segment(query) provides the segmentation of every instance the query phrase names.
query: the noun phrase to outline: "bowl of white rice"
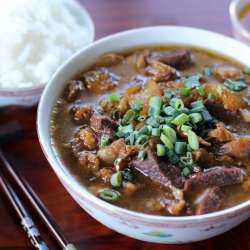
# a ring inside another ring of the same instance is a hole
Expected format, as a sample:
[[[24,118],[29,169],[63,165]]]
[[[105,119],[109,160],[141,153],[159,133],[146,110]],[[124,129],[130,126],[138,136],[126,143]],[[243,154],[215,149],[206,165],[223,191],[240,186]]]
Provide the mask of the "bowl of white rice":
[[[1,5],[0,14],[0,107],[13,105],[29,107],[37,104],[41,94],[46,84],[57,69],[74,54],[81,49],[94,41],[94,25],[90,15],[83,6],[76,1],[72,0],[8,0]]]

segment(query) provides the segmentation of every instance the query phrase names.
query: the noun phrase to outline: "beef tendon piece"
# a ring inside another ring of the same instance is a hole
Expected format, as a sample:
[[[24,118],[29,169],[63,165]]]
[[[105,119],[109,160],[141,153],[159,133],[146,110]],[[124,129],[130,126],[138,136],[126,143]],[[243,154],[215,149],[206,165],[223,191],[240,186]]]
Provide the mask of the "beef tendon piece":
[[[101,137],[102,134],[108,135],[111,140],[114,140],[115,136],[116,133],[119,125],[113,120],[106,116],[100,115],[94,113],[91,118],[90,121],[90,125],[94,130],[99,137]]]
[[[161,159],[149,150],[147,150],[147,156],[144,161],[140,161],[136,160],[132,162],[132,166],[134,167],[150,178],[154,181],[169,187],[171,188],[173,186],[180,189],[183,188],[183,187],[185,180],[182,174],[180,169],[175,166],[171,165],[166,159]]]
[[[243,74],[242,69],[241,69],[237,67],[225,64],[221,65],[214,67],[213,71],[216,77],[221,81],[223,81],[227,79],[228,78],[233,80],[237,80],[244,79],[244,75]]]
[[[201,172],[194,174],[192,174],[185,184],[185,191],[188,191],[193,190],[199,188],[203,188],[211,186],[223,186],[235,184],[243,182],[244,178],[243,174],[241,170],[236,168],[217,168],[219,169],[215,169],[205,172]]]
[[[182,68],[189,65],[191,62],[191,58],[190,54],[188,50],[184,48],[180,49],[174,50],[173,51],[167,52],[160,54],[152,54],[151,57],[147,58],[147,61],[149,64],[153,61],[152,60],[158,61],[167,65],[177,68]]]
[[[200,202],[199,203],[196,210],[196,215],[206,214],[211,213],[216,211],[216,209],[219,205],[224,195],[222,191],[217,187],[206,189],[203,195],[204,196]]]
[[[222,146],[221,147],[218,153],[218,155],[226,155],[231,157],[237,161],[240,161],[245,163],[249,163],[250,161],[249,157],[250,153],[250,138],[240,138],[233,141],[227,143]]]
[[[217,141],[222,142],[226,142],[233,141],[235,138],[233,134],[228,130],[226,128],[224,123],[220,122],[217,124],[216,125],[216,129],[212,130],[209,131],[208,136],[208,137],[215,138]]]

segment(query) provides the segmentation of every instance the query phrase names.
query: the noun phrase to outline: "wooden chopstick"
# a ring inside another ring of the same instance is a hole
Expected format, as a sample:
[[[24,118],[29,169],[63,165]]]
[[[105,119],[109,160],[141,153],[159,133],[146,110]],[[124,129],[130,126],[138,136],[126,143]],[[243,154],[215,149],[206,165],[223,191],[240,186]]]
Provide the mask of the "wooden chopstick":
[[[75,246],[71,243],[69,241],[61,229],[58,225],[55,220],[51,214],[36,194],[32,188],[28,183],[23,176],[22,176],[17,172],[11,166],[4,155],[3,151],[0,147],[0,158],[4,164],[3,165],[4,169],[8,171],[19,186],[22,190],[40,217],[41,217],[45,224],[54,236],[58,243],[59,243],[63,250],[76,250]]]
[[[40,234],[33,221],[29,215],[25,208],[17,196],[11,185],[1,171],[0,172],[0,184],[2,188],[6,195],[9,199],[16,211],[21,220],[21,224],[27,233],[29,239],[30,237],[30,241],[32,244],[36,249],[45,250],[49,250],[49,249],[46,244],[43,240]]]

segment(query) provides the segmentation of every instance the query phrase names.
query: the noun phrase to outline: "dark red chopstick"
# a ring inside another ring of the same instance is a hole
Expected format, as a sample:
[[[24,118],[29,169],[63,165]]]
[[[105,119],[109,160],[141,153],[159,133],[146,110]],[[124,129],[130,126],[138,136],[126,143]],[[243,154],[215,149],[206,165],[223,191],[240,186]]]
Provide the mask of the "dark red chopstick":
[[[15,181],[19,186],[22,190],[34,208],[39,215],[41,217],[45,224],[52,233],[62,248],[64,250],[76,250],[75,246],[69,242],[69,241],[61,229],[58,225],[53,217],[45,206],[36,194],[32,188],[24,178],[17,172],[11,166],[4,155],[4,154],[1,148],[0,149],[0,158],[4,164],[2,164],[4,169],[6,169],[12,176]]]
[[[1,184],[3,190],[8,198],[11,202],[15,209],[21,220],[21,224],[26,232],[27,232],[27,234],[30,239],[30,241],[35,248],[41,250],[49,250],[49,249],[46,244],[43,240],[40,234],[33,221],[26,210],[8,181],[1,171],[0,172],[0,186]]]

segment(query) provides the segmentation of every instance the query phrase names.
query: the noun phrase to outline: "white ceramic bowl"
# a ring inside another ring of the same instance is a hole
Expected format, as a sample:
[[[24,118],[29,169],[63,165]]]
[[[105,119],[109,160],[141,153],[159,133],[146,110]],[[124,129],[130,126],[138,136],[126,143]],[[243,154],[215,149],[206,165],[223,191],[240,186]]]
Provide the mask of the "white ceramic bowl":
[[[210,50],[226,55],[247,65],[250,66],[250,57],[244,56],[250,53],[250,47],[240,43],[233,39],[222,35],[211,32],[193,28],[170,26],[158,26],[131,30],[112,35],[97,41],[87,47],[78,53],[65,63],[54,75],[46,87],[42,95],[38,108],[37,126],[39,139],[45,155],[60,180],[67,190],[83,209],[96,219],[108,227],[127,236],[145,241],[161,243],[184,243],[197,241],[212,237],[222,233],[230,229],[239,224],[250,216],[250,201],[226,210],[205,215],[181,217],[168,217],[148,215],[129,211],[115,206],[99,199],[88,192],[84,187],[77,183],[62,164],[55,153],[51,144],[50,132],[49,130],[51,114],[56,101],[64,88],[66,83],[80,70],[90,65],[100,56],[106,53],[118,51],[133,47],[162,44],[175,44],[193,46]]]
[[[33,106],[37,104],[40,98],[42,92],[46,84],[47,83],[43,83],[31,87],[23,88],[6,88],[0,87],[0,107],[10,106],[21,106],[28,107]],[[86,38],[85,44],[88,45],[93,42],[95,30],[93,21],[91,17],[85,8],[75,0],[71,0],[69,1],[65,1],[65,5],[75,18],[77,19],[78,23],[84,27],[84,29],[87,29],[88,36]]]
[[[238,40],[245,43],[245,44],[250,45],[250,31],[245,28],[239,20],[239,15],[242,10],[245,6],[250,4],[250,0],[233,0],[230,5],[229,10],[230,18],[232,26],[232,32],[234,37]]]

